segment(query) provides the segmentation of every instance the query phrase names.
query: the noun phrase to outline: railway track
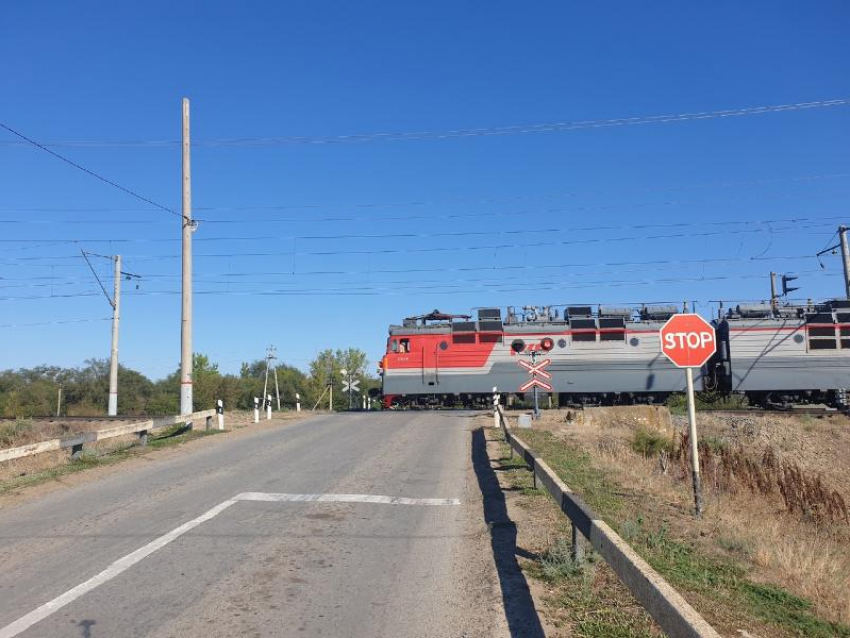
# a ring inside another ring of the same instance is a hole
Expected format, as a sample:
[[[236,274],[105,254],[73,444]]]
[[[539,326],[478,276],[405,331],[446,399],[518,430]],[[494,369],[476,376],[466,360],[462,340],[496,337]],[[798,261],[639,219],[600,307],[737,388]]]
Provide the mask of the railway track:
[[[746,416],[759,415],[782,414],[820,416],[836,415],[846,413],[834,408],[824,407],[802,407],[791,407],[787,409],[744,408],[740,409],[708,409],[698,410],[703,414],[714,414],[722,416]]]

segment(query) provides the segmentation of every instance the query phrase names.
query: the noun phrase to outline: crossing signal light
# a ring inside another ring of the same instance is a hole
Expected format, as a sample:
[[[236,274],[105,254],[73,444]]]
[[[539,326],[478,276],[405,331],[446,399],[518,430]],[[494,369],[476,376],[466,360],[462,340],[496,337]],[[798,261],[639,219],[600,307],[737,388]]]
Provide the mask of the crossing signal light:
[[[782,277],[782,285],[783,295],[787,296],[791,292],[795,291],[799,289],[799,287],[792,287],[787,284],[794,280],[798,279],[798,276],[784,275]]]

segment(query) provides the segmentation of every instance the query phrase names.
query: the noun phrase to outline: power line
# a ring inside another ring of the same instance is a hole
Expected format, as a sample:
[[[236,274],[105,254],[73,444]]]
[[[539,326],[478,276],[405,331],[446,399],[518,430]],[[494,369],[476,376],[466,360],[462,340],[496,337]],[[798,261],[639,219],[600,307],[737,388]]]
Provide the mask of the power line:
[[[736,280],[763,280],[763,274],[745,275],[744,274],[709,276],[631,279],[627,280],[605,280],[587,281],[571,284],[560,282],[533,282],[523,285],[512,284],[512,288],[496,287],[500,284],[494,284],[485,292],[492,293],[521,292],[523,293],[564,289],[600,288],[688,283],[703,283]],[[401,288],[371,287],[354,288],[350,286],[342,288],[325,289],[307,288],[288,290],[273,289],[265,290],[224,289],[195,291],[197,295],[208,296],[304,296],[397,296],[411,293]],[[440,287],[430,286],[423,290],[417,289],[415,295],[473,294],[482,292],[480,285],[474,289],[452,285]],[[14,296],[0,297],[0,301],[45,300],[97,296],[97,293],[72,293],[60,295],[46,295]],[[181,294],[180,290],[155,290],[127,293],[136,296],[169,296]],[[819,270],[803,271],[818,277],[838,277],[840,273],[824,273]]]
[[[749,116],[843,106],[850,104],[850,99],[837,99],[708,111],[606,119],[588,120],[459,129],[440,131],[380,132],[361,134],[321,136],[274,136],[203,139],[193,141],[192,147],[256,147],[313,144],[341,144],[386,141],[430,140],[540,133],[679,122]],[[106,148],[128,147],[167,148],[180,146],[181,140],[67,140],[48,143],[44,146],[57,147]],[[6,146],[19,144],[5,142]]]
[[[405,274],[444,272],[488,271],[560,269],[577,268],[581,269],[607,267],[642,268],[644,271],[647,266],[699,266],[741,263],[755,263],[812,259],[811,254],[803,255],[787,255],[767,257],[740,257],[692,259],[662,259],[638,261],[580,262],[548,265],[544,264],[533,264],[507,265],[453,268],[429,268],[421,269],[413,268],[386,270],[304,271],[296,273],[290,271],[210,272],[200,275],[199,282],[210,283],[209,278],[242,278],[268,276],[301,276],[317,274],[344,275]],[[70,285],[91,283],[83,279],[73,279],[67,276],[48,275],[25,278],[3,278],[2,281],[43,281],[47,283],[36,283],[0,285],[0,288],[27,287],[46,287],[66,284]],[[180,279],[180,275],[162,274],[146,275],[148,279],[160,280]],[[380,282],[388,284],[423,283],[423,280],[397,280]],[[478,282],[492,280],[492,278],[485,278],[456,280],[452,281]],[[430,283],[440,283],[440,280],[430,280]],[[500,275],[499,280],[509,279]],[[228,281],[219,283],[234,283]]]
[[[42,322],[27,323],[7,324],[0,324],[0,328],[13,328],[22,327],[41,326],[65,324],[94,322],[111,321],[110,317],[105,318],[91,318],[75,319],[61,320]]]
[[[737,224],[753,225],[758,224],[787,223],[794,224],[811,223],[801,228],[815,228],[824,226],[825,222],[845,218],[841,216],[794,218],[779,220],[696,222],[681,222],[660,224],[619,225],[530,229],[461,231],[429,233],[403,232],[381,233],[342,233],[334,235],[274,235],[270,234],[236,237],[230,236],[198,238],[197,242],[221,242],[279,240],[312,241],[372,239],[428,239],[449,237],[506,236],[621,230],[643,230],[657,228],[678,228],[708,226],[725,226]],[[1,238],[0,243],[19,243],[38,242],[75,244],[80,243],[128,243],[132,244],[173,243],[181,240],[176,238],[123,239],[107,238],[59,238],[55,239]],[[731,230],[696,233],[613,238],[606,237],[572,240],[565,243],[592,243],[598,241],[627,241],[649,239],[680,238],[759,233],[764,229]],[[290,254],[357,254],[361,251],[348,251],[300,252],[296,250],[291,253],[276,253],[281,255]],[[378,252],[415,252],[416,249],[405,249],[366,250],[370,254]],[[798,225],[786,228],[771,229],[771,232],[785,232],[798,229]],[[522,244],[523,248],[547,245],[562,245],[563,241],[553,244]],[[486,249],[508,247],[503,245],[491,245],[480,247]],[[447,248],[448,251],[462,248]],[[435,249],[419,249],[429,251]]]
[[[87,168],[52,150],[45,145],[39,143],[1,122],[0,127],[32,145],[96,179],[113,187],[137,199],[178,217],[185,218],[182,214],[141,195],[136,192],[113,181]]]

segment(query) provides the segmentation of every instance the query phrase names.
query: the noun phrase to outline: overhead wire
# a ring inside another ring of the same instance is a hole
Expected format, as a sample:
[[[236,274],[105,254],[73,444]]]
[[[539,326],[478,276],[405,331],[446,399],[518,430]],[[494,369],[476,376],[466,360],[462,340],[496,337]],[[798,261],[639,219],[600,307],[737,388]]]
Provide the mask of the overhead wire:
[[[228,138],[194,139],[192,147],[231,147],[344,144],[383,141],[435,140],[459,138],[498,136],[631,126],[750,116],[844,106],[850,104],[850,99],[835,99],[719,110],[590,120],[562,121],[548,123],[453,129],[442,131],[377,132],[361,134],[318,136],[265,136]],[[130,147],[175,147],[181,144],[181,140],[66,140],[45,143],[51,147],[107,148]],[[7,146],[16,144],[5,142]]]
[[[47,147],[48,145],[41,144],[5,124],[0,121],[0,127],[28,143],[94,178],[123,192],[139,200],[171,214],[182,218],[186,221],[190,221],[183,214],[176,211],[155,201],[143,196],[136,192],[79,164]]]
[[[533,282],[520,286],[511,283],[512,287],[506,288],[497,283],[487,287],[493,289],[486,291],[492,293],[547,291],[563,289],[600,288],[642,285],[656,285],[686,283],[701,283],[747,279],[763,279],[763,274],[735,274],[710,276],[630,279],[624,280],[613,280],[609,279],[574,283],[552,282]],[[329,289],[306,288],[283,290],[279,289],[257,290],[234,289],[198,290],[194,294],[201,296],[364,296],[409,294],[407,290],[396,287],[357,287],[349,285],[344,287]],[[417,294],[474,294],[482,291],[479,285],[476,290],[461,286],[449,285],[437,287],[430,285],[422,289],[417,289]],[[0,296],[0,301],[13,301],[59,299],[97,296],[97,293],[67,293],[58,295]],[[150,291],[131,291],[126,293],[133,296],[148,296],[177,295],[181,294],[181,290],[154,290]],[[824,273],[818,270],[805,272],[825,277],[836,277],[839,273]]]
[[[756,179],[735,181],[731,180],[690,184],[618,189],[592,189],[585,191],[573,191],[504,197],[445,198],[437,200],[421,200],[402,202],[366,202],[319,204],[314,203],[294,204],[219,206],[193,206],[193,211],[218,212],[239,212],[256,210],[316,209],[339,208],[371,208],[429,206],[439,206],[453,204],[468,204],[475,205],[579,197],[589,195],[606,195],[624,192],[644,193],[678,191],[711,188],[750,187],[766,186],[776,184],[793,183],[850,178],[850,173],[828,173],[784,178]],[[28,213],[68,213],[76,215],[84,213],[123,213],[148,212],[144,209],[111,207],[107,208],[85,207],[24,207],[17,206],[0,208],[1,213],[17,212]],[[280,221],[336,221],[336,217],[309,217],[307,218],[284,218]],[[355,217],[352,221],[359,221],[363,219],[395,219],[382,217],[365,218]],[[568,209],[552,209],[555,210],[581,210],[586,207],[576,207]],[[199,220],[219,223],[223,220]],[[667,205],[667,202],[646,205]],[[80,220],[69,220],[69,224]],[[617,206],[630,206],[630,204],[622,204]]]

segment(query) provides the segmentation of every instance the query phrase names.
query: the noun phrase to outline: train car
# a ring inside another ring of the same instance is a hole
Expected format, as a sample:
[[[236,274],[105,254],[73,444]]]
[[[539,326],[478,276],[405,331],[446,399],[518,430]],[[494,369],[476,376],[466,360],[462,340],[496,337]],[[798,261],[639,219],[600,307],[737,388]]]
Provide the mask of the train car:
[[[546,370],[551,376],[552,392],[558,395],[560,404],[589,404],[646,403],[665,401],[670,393],[684,390],[684,374],[661,354],[658,332],[668,318],[679,311],[673,304],[641,307],[569,306],[560,314],[556,308],[524,306],[519,313],[511,306],[503,319],[500,308],[481,308],[475,321],[469,315],[449,315],[438,311],[405,319],[401,325],[390,325],[386,353],[380,364],[385,407],[409,406],[430,407],[463,405],[468,407],[488,405],[494,386],[502,393],[517,393],[531,377],[518,361],[530,361],[532,351],[536,353],[537,360],[550,359]]]
[[[717,322],[718,352],[707,367],[712,386],[725,393],[744,393],[752,404],[781,409],[797,403],[819,403],[846,409],[850,384],[850,300],[832,300],[818,304],[775,306],[768,304],[737,305]]]

